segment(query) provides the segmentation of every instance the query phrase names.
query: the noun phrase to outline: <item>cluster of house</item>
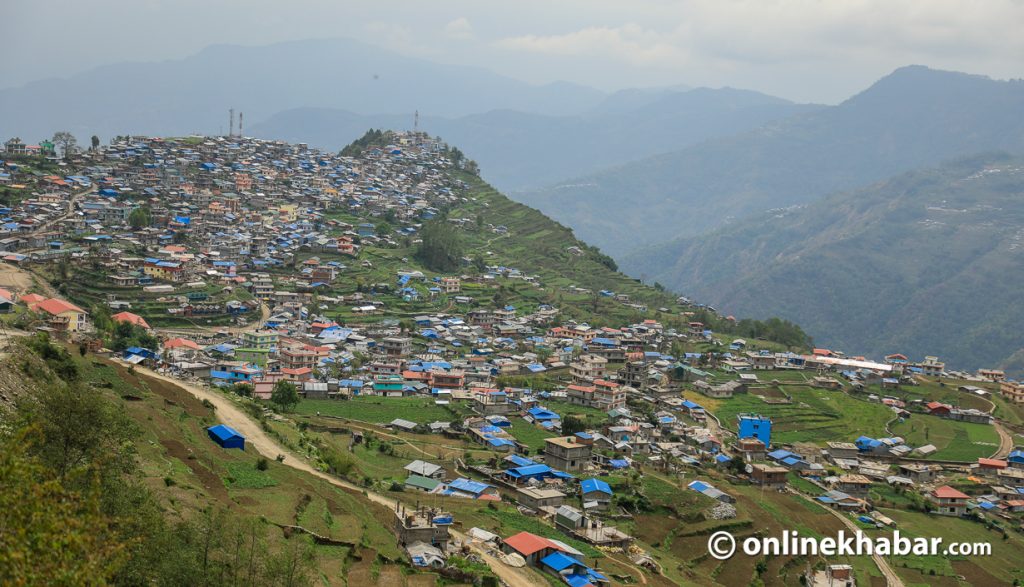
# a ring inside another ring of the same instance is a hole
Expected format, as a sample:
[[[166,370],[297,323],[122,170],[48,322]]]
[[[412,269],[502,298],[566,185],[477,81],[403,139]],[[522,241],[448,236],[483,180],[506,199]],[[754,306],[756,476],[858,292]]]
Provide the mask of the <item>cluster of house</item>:
[[[299,250],[354,256],[365,243],[393,243],[416,232],[410,224],[434,217],[440,207],[455,203],[460,184],[443,171],[452,165],[439,142],[412,132],[396,138],[396,145],[372,149],[358,158],[339,156],[281,142],[226,137],[173,139],[123,137],[104,147],[69,156],[68,167],[76,170],[74,175],[40,178],[18,204],[0,210],[0,250],[11,262],[44,261],[65,257],[89,257],[109,283],[155,295],[179,292],[180,303],[167,307],[170,313],[231,314],[226,304],[202,303],[211,287],[244,288],[254,297],[284,303],[297,301],[302,292],[316,292],[335,281],[346,267],[340,260],[320,262],[315,256],[297,264],[294,259]],[[351,224],[332,218],[337,212],[371,218],[386,218],[386,222]],[[458,279],[437,282],[437,292],[458,293]],[[268,274],[275,269],[288,270],[286,278],[274,279]],[[4,170],[18,165],[4,162]]]
[[[879,484],[919,491],[937,514],[962,516],[972,511],[1006,514],[1024,512],[1024,451],[1014,449],[1006,459],[979,458],[976,463],[941,463],[913,457],[925,457],[936,451],[932,445],[912,449],[899,437],[874,439],[863,435],[852,442],[828,442],[825,448],[801,454],[792,449],[778,448],[769,451],[771,421],[754,415],[739,415],[739,435],[733,450],[736,457],[746,460],[745,472],[753,484],[779,489],[786,488],[790,475],[797,475],[811,481],[824,491],[814,498],[821,504],[844,511],[862,513],[873,523],[891,525],[891,521],[872,509],[870,491],[873,485]],[[695,481],[689,487],[722,501],[731,501],[731,497],[703,482]],[[971,496],[942,483],[947,478],[966,477],[970,483]],[[829,474],[826,464],[842,470],[838,476]]]
[[[19,295],[16,291],[0,288],[0,313],[10,313],[15,311],[18,306],[37,315],[39,319],[31,324],[34,328],[43,330],[73,332],[85,330],[88,324],[88,313],[84,310],[73,304],[62,299],[54,297],[50,298],[36,293],[26,293]]]
[[[608,577],[585,563],[585,554],[561,540],[541,536],[524,531],[503,538],[480,528],[471,528],[467,534],[469,539],[500,555],[505,563],[518,567],[529,566],[551,574],[555,578],[572,587],[604,587],[612,584]],[[454,522],[452,514],[417,504],[411,511],[398,504],[395,511],[395,531],[400,545],[406,549],[414,565],[422,567],[443,568],[448,554],[454,545],[450,529]]]

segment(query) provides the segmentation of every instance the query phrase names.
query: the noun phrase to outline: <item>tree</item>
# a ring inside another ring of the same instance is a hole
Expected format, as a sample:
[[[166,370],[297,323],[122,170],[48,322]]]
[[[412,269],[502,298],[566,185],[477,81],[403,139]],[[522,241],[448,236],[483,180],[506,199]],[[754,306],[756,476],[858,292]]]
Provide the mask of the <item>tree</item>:
[[[83,493],[69,490],[59,480],[49,478],[49,468],[27,455],[30,445],[22,433],[5,441],[0,449],[0,507],[3,512],[3,530],[0,534],[0,576],[12,584],[105,584],[125,562],[126,548],[111,532],[111,520],[102,514],[95,492]]]
[[[60,131],[55,133],[52,139],[53,143],[61,148],[62,156],[65,160],[73,153],[77,145],[77,139],[70,132],[64,131]]]
[[[453,226],[443,217],[439,217],[424,223],[420,234],[422,241],[414,256],[429,269],[440,272],[450,272],[460,267],[463,254],[463,244]]]
[[[561,433],[564,435],[572,435],[578,432],[585,432],[587,427],[585,421],[577,416],[573,415],[567,415],[562,419],[561,428]]]
[[[99,146],[100,144],[100,140],[98,136],[94,135],[91,138],[91,148],[92,150],[96,150]]]
[[[137,230],[142,228],[147,227],[151,224],[151,216],[149,210],[143,206],[133,209],[129,216],[128,221],[132,228]]]
[[[271,396],[271,402],[279,407],[284,411],[289,411],[295,407],[299,402],[299,397],[296,385],[289,381],[281,380],[274,384]]]

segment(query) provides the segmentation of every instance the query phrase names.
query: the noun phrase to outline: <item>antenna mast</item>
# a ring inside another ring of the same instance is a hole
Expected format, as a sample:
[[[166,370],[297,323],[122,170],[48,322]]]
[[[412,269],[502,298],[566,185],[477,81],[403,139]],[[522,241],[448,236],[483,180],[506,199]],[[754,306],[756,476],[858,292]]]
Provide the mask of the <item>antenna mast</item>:
[[[234,136],[234,110],[232,107],[229,111],[229,132],[228,137]]]
[[[414,133],[418,133],[419,115],[418,110],[416,110],[414,114]]]
[[[243,136],[243,120],[244,112],[239,112],[238,123],[238,136],[241,137]]]

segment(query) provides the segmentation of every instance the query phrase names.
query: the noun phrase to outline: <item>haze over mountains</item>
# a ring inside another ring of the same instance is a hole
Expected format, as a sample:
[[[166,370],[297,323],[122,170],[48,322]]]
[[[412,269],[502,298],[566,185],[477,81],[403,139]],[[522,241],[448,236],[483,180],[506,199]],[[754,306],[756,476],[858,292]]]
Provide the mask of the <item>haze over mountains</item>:
[[[745,134],[715,139],[672,153],[659,155],[539,190],[514,195],[574,228],[583,239],[619,258],[642,247],[677,238],[696,235],[736,219],[770,209],[808,202],[838,190],[851,189],[921,166],[934,164],[947,158],[996,149],[1024,151],[1024,83],[996,81],[984,77],[912,67],[901,68],[842,104],[768,124]]]
[[[228,107],[243,111],[251,124],[283,110],[300,107],[341,108],[364,113],[411,113],[417,109],[443,116],[458,116],[502,108],[518,109],[547,114],[574,113],[597,106],[606,96],[604,92],[569,83],[535,86],[478,68],[445,65],[393,53],[385,49],[347,39],[299,41],[252,47],[216,45],[184,59],[150,63],[122,63],[101,67],[64,79],[41,80],[19,88],[0,90],[0,112],[18,112],[0,120],[0,134],[33,140],[61,129],[84,135],[98,134],[102,136],[130,133],[158,135],[226,131]]]
[[[612,94],[594,108],[580,114],[560,116],[502,109],[455,118],[422,116],[419,128],[450,141],[479,163],[484,177],[504,191],[540,186],[577,175],[695,144],[710,138],[726,136],[751,130],[769,122],[801,113],[817,111],[821,106],[794,104],[785,100],[746,90],[697,88],[692,90],[626,91]],[[253,136],[300,141],[328,148],[340,148],[370,128],[407,129],[414,123],[411,115],[361,116],[345,110],[304,108],[284,111],[249,129]]]

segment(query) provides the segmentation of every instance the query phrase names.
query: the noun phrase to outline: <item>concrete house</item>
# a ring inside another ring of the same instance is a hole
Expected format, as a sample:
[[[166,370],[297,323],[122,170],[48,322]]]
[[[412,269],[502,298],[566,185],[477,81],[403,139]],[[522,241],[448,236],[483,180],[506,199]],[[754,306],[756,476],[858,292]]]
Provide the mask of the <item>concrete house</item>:
[[[926,495],[927,499],[935,505],[935,512],[941,515],[956,516],[962,516],[966,513],[969,496],[949,486],[942,486],[932,490]]]

